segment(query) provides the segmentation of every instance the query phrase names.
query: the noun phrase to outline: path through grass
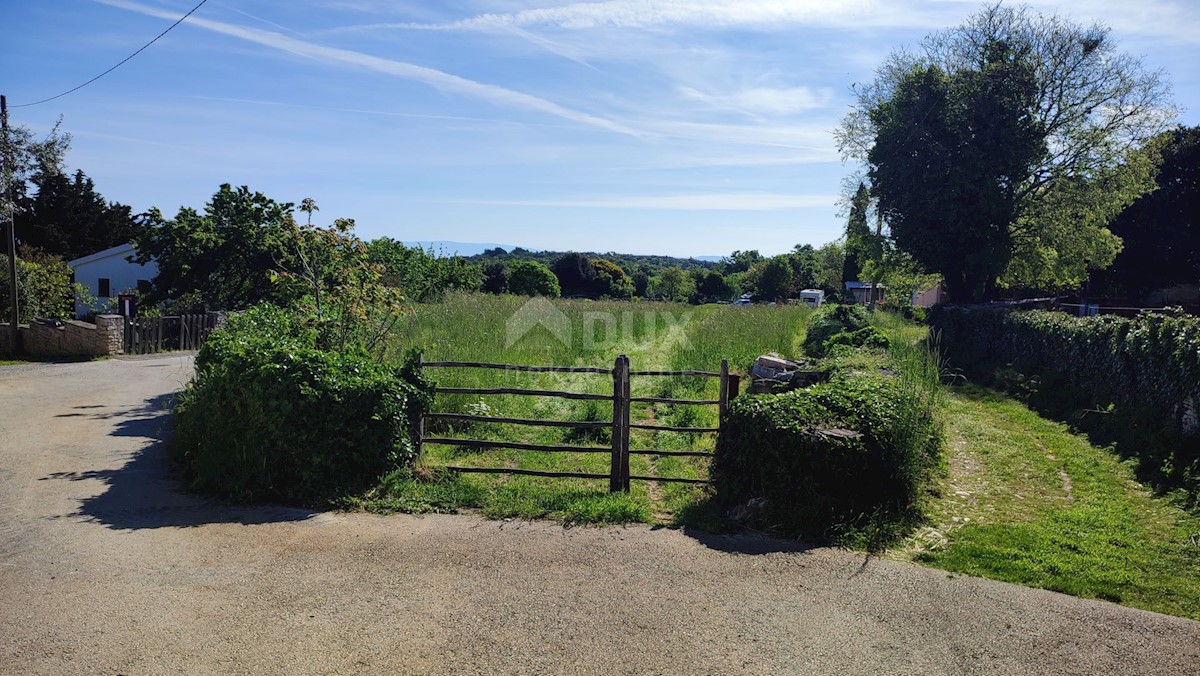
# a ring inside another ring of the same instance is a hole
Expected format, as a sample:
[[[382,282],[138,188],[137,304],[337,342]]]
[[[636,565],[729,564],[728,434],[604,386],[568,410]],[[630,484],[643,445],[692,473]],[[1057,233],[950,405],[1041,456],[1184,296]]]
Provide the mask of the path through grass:
[[[954,388],[947,401],[947,428],[951,467],[940,498],[930,506],[931,522],[893,556],[909,558],[938,568],[1119,603],[1200,620],[1200,521],[1136,482],[1131,468],[1110,452],[1094,446],[1059,423],[1043,419],[1022,404],[994,391],[968,385]]]

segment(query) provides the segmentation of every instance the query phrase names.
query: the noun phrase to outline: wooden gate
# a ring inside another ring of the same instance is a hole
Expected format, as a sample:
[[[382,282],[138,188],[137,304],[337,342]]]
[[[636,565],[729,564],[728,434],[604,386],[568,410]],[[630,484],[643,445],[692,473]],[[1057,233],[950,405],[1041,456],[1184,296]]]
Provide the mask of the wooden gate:
[[[193,314],[187,315],[152,317],[126,317],[123,351],[127,354],[144,354],[176,350],[197,350],[215,327],[216,317],[212,314]]]
[[[654,403],[719,407],[719,420],[724,420],[729,401],[737,396],[741,377],[730,372],[727,361],[722,361],[720,372],[696,371],[633,371],[628,356],[620,355],[611,369],[592,367],[537,366],[451,361],[418,362],[424,369],[445,367],[491,369],[538,373],[577,373],[610,374],[613,381],[613,395],[576,392],[514,388],[475,388],[437,387],[434,392],[442,394],[542,396],[576,400],[610,401],[613,406],[613,421],[568,421],[527,419],[452,413],[425,413],[417,425],[416,435],[418,455],[426,444],[442,444],[485,449],[498,448],[547,452],[592,453],[611,453],[610,470],[608,474],[533,470],[514,468],[468,467],[448,466],[452,470],[475,473],[501,473],[551,477],[609,479],[610,492],[628,491],[632,480],[665,482],[708,483],[706,479],[697,479],[631,475],[629,459],[633,455],[670,456],[712,456],[712,452],[647,449],[631,449],[630,432],[634,429],[690,433],[719,433],[720,427],[685,427],[630,422],[631,403]],[[581,429],[611,428],[612,447],[538,444],[505,441],[425,436],[426,420],[464,421]],[[720,378],[719,399],[710,400],[631,396],[631,378],[636,377],[667,377],[672,376]]]

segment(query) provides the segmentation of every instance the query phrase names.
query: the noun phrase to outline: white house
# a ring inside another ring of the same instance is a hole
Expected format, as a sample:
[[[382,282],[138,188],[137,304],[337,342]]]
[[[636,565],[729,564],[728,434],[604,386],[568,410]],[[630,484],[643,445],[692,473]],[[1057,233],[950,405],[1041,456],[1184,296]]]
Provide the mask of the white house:
[[[78,299],[76,305],[76,315],[81,318],[94,310],[104,309],[112,298],[114,310],[116,297],[122,293],[135,290],[149,291],[151,281],[158,273],[156,264],[152,261],[142,266],[132,261],[135,251],[133,244],[123,244],[68,262],[68,266],[73,270],[75,281],[86,289],[87,294],[96,298],[95,307],[90,307]]]

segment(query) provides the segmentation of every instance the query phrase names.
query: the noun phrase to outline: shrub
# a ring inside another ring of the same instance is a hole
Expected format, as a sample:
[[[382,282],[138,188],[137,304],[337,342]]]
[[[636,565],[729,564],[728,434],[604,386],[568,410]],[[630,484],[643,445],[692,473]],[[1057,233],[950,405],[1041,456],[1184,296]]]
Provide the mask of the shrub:
[[[950,364],[974,379],[1007,388],[1043,412],[1070,421],[1103,443],[1115,443],[1120,453],[1138,458],[1140,477],[1166,489],[1184,489],[1186,501],[1195,506],[1200,500],[1200,425],[1195,417],[1200,401],[1200,318],[1147,313],[1132,319],[1109,316],[1079,318],[1056,312],[943,307],[930,312],[930,323],[939,332]]]
[[[809,357],[819,358],[825,355],[825,342],[834,335],[841,333],[851,333],[867,327],[869,322],[869,316],[865,309],[858,305],[826,305],[813,314],[809,321],[804,344],[804,351]]]
[[[866,537],[873,546],[891,538],[919,516],[921,499],[940,464],[940,437],[928,384],[878,369],[861,370],[855,366],[880,363],[881,356],[859,359],[841,349],[842,361],[831,368],[831,381],[780,395],[749,395],[737,398],[730,406],[717,447],[712,471],[720,500],[728,504],[741,504],[755,498],[765,498],[765,506],[755,519],[760,526],[776,527],[784,532],[845,541]]]
[[[845,346],[854,348],[865,347],[870,349],[883,350],[889,347],[890,341],[879,329],[873,326],[867,326],[855,331],[837,333],[827,339],[824,343],[824,353],[829,353],[834,347]]]
[[[187,478],[194,488],[245,501],[277,500],[314,505],[365,488],[384,474],[410,464],[414,458],[410,421],[430,400],[430,389],[411,362],[399,367],[373,360],[364,354],[317,350],[317,334],[294,313],[264,304],[231,318],[228,327],[213,333],[196,358],[196,376],[184,391],[176,410],[176,450]]]

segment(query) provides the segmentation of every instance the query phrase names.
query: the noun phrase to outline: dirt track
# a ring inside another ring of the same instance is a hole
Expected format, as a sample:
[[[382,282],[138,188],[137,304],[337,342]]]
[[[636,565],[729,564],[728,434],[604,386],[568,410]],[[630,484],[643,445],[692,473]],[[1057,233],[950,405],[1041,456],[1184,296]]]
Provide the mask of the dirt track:
[[[547,524],[489,522],[472,516],[424,517],[316,514],[294,509],[225,507],[181,492],[167,477],[161,439],[166,397],[188,378],[190,359],[178,357],[0,368],[0,671],[7,673],[600,673],[1200,673],[1200,623],[832,550],[799,548],[754,537],[711,537],[647,528],[566,529]]]

